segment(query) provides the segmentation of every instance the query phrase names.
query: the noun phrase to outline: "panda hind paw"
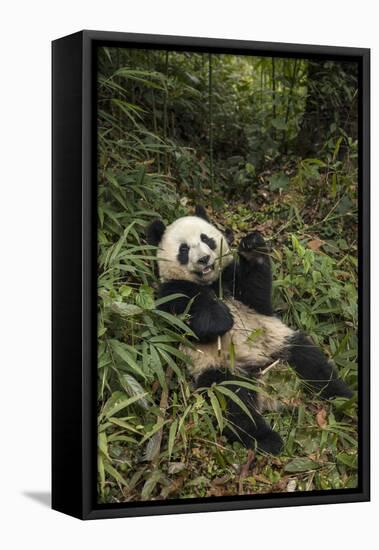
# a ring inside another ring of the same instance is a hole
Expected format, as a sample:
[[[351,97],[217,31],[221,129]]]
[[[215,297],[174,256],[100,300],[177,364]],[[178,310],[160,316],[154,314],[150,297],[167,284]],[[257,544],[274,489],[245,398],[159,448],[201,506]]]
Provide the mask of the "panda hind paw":
[[[274,431],[270,431],[262,437],[257,440],[257,444],[258,450],[274,455],[279,455],[282,450],[284,445],[281,437],[278,433]]]
[[[321,397],[325,399],[332,399],[336,397],[342,397],[348,399],[352,398],[354,394],[351,390],[346,384],[345,382],[340,379],[336,379],[331,381],[321,392]]]

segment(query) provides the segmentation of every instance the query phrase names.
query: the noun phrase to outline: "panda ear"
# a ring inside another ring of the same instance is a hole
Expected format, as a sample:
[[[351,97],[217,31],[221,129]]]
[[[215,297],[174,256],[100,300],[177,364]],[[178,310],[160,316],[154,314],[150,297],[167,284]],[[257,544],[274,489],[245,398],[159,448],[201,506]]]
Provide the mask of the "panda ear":
[[[164,232],[166,228],[165,224],[160,220],[155,220],[147,227],[146,234],[146,238],[147,242],[149,245],[158,246],[161,241]]]
[[[207,213],[205,209],[202,205],[196,205],[195,210],[195,216],[199,217],[203,219],[208,222],[210,222]]]
[[[228,228],[226,228],[225,233],[224,233],[226,241],[227,241],[228,245],[232,245],[234,241],[234,233],[232,229]]]

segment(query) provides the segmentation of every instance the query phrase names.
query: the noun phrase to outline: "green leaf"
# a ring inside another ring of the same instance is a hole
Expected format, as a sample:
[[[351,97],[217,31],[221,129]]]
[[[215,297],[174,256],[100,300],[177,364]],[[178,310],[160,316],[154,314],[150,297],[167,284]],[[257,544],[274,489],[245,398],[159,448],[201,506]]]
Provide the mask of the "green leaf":
[[[128,484],[121,474],[109,463],[108,462],[104,462],[104,469],[119,483],[127,487],[128,487]]]
[[[135,395],[126,399],[121,399],[115,403],[111,409],[107,411],[106,416],[108,419],[111,415],[112,416],[121,410],[142,399],[147,395],[147,392],[143,392],[145,393]]]
[[[216,385],[218,386],[214,386],[214,389],[222,393],[234,401],[245,413],[254,423],[254,420],[250,412],[244,402],[239,398],[237,394],[232,391],[224,386],[220,385]]]
[[[178,419],[175,419],[170,426],[168,444],[168,459],[170,459],[175,441],[175,439],[177,431],[178,423]]]
[[[246,163],[245,168],[248,173],[252,175],[255,175],[255,169],[254,165],[250,163]]]
[[[171,324],[178,327],[179,328],[184,332],[191,335],[191,336],[196,337],[196,336],[186,324],[177,317],[171,314],[164,311],[158,310],[154,310],[155,313],[159,316],[163,318]]]
[[[269,178],[270,188],[271,191],[275,191],[277,190],[286,188],[289,184],[290,180],[289,177],[282,172],[281,172],[274,175]]]
[[[145,310],[150,310],[154,309],[155,305],[153,289],[149,287],[144,286],[140,288],[139,292],[136,297],[136,305]]]
[[[160,470],[154,470],[146,481],[143,487],[141,494],[141,499],[144,500],[149,500],[151,496],[151,495],[162,476],[162,474]]]
[[[219,402],[216,396],[213,392],[212,390],[208,390],[208,395],[210,399],[212,407],[214,412],[221,432],[223,431],[224,424],[223,419],[223,417]]]
[[[101,452],[102,452],[105,457],[109,459],[108,451],[108,447],[107,436],[105,432],[100,432],[98,435],[98,447],[100,451]]]
[[[291,461],[285,465],[284,470],[286,472],[293,473],[302,472],[306,472],[306,471],[318,469],[321,466],[316,462],[306,458],[296,458]]]
[[[120,315],[126,317],[133,316],[137,315],[143,311],[139,306],[132,304],[128,304],[121,302],[113,302],[111,306],[112,311],[119,314]]]
[[[102,496],[104,495],[105,479],[105,473],[104,462],[103,458],[99,452],[98,457],[98,462],[97,460],[98,466],[98,473],[100,484],[100,492]]]
[[[256,385],[246,381],[240,380],[232,380],[228,381],[225,381],[220,383],[215,387],[219,388],[220,385],[225,386],[230,386],[228,385],[234,386],[243,387],[250,390],[254,392],[257,392],[267,397],[269,397],[269,395],[260,385],[256,384]]]
[[[257,328],[252,331],[251,332],[248,336],[247,338],[247,342],[250,344],[252,344],[260,337],[265,333],[265,330],[262,326],[261,328]]]
[[[159,453],[161,441],[161,434],[157,431],[149,440],[146,446],[146,448],[143,456],[143,460],[145,461],[149,461],[149,462],[155,459]]]
[[[358,458],[356,454],[349,454],[345,452],[342,452],[337,455],[337,461],[340,462],[345,465],[352,469],[357,469],[358,465]]]
[[[155,300],[155,307],[157,308],[161,305],[170,301],[172,301],[182,297],[188,297],[184,294],[177,293],[166,296],[165,296],[159,299]]]
[[[111,423],[123,428],[134,433],[140,434],[140,432],[133,426],[129,423],[119,418],[112,417],[108,419]]]
[[[286,123],[284,118],[275,118],[271,120],[271,123],[273,127],[279,130],[286,130],[287,128],[287,123]]]
[[[150,367],[156,375],[162,388],[165,389],[166,387],[166,382],[165,375],[160,357],[158,352],[154,345],[150,344],[150,356],[151,358],[150,363]]]
[[[168,420],[162,421],[163,420],[159,420],[149,432],[143,437],[139,443],[139,445],[141,445],[151,437],[159,430],[168,422]]]
[[[127,397],[124,392],[120,391],[115,391],[117,392],[113,392],[109,399],[107,401],[104,405],[100,415],[100,419],[104,417],[107,413],[115,404],[117,402],[121,399]]]
[[[144,378],[147,378],[143,372],[140,367],[133,358],[130,353],[122,343],[117,340],[112,339],[109,342],[111,346],[116,353],[122,360],[126,362],[129,367],[139,375]]]
[[[134,221],[126,227],[121,238],[118,241],[111,249],[111,253],[109,257],[108,265],[112,265],[115,261],[120,252],[121,249],[124,245],[128,235],[131,229],[135,223],[135,221]]]
[[[130,395],[135,396],[144,394],[145,392],[143,388],[139,382],[131,375],[127,373],[120,373],[119,371],[118,376],[121,385],[126,392]],[[138,399],[137,403],[147,410],[148,407],[148,401],[143,397]]]

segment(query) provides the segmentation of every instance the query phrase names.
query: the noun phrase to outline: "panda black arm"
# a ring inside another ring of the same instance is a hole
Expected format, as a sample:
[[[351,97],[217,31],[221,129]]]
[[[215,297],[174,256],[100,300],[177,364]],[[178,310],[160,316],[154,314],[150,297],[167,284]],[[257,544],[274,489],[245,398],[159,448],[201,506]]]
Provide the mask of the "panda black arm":
[[[224,270],[223,277],[224,283],[237,299],[246,305],[253,308],[259,313],[267,315],[273,315],[273,310],[271,301],[272,287],[272,276],[271,263],[267,247],[263,238],[258,232],[253,232],[242,239],[240,243],[238,251],[239,259]]]
[[[210,287],[201,286],[191,282],[182,280],[178,281],[171,281],[161,284],[159,291],[159,298],[179,293],[186,295],[161,304],[158,308],[173,314],[180,314],[184,312],[188,305],[189,301],[193,299],[189,311],[190,319],[188,324],[201,343],[207,343],[212,342],[230,330],[233,325],[233,318],[227,306],[217,298],[215,294]]]

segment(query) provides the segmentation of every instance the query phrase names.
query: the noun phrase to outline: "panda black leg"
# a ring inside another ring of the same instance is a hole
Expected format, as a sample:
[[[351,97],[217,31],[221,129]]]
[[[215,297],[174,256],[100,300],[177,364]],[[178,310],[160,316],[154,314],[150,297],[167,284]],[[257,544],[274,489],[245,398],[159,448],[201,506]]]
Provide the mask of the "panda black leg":
[[[349,398],[353,396],[353,393],[347,385],[340,379],[336,370],[327,359],[320,349],[315,345],[311,341],[304,333],[300,332],[291,337],[288,361],[295,370],[299,376],[318,392],[320,392],[321,397],[328,399],[335,397],[344,397]]]
[[[256,393],[246,388],[234,386],[233,390],[239,398],[246,406],[250,412],[251,418],[246,414],[236,402],[229,398],[227,400],[227,416],[232,428],[226,428],[224,432],[229,441],[239,441],[247,448],[255,447],[255,441],[259,450],[275,455],[279,454],[283,447],[283,442],[279,434],[272,430],[269,425],[258,411],[258,402]],[[209,387],[214,383],[219,383],[226,380],[238,380],[238,377],[232,375],[232,373],[226,369],[216,368],[210,368],[205,371],[198,377],[196,387]]]

